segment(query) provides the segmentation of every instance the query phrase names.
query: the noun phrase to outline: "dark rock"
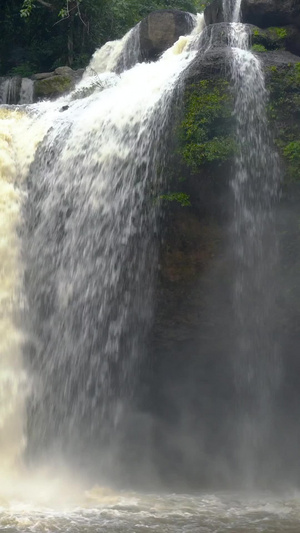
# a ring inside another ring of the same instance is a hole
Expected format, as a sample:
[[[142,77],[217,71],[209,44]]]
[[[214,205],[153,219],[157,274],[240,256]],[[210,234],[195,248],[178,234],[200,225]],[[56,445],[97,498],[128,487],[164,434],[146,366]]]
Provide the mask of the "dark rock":
[[[195,23],[195,17],[189,13],[176,10],[161,10],[153,12],[147,17],[140,22],[140,46],[142,59],[148,61],[156,60],[160,55],[176,42],[180,36],[190,33]]]
[[[242,0],[241,9],[241,18],[242,22],[252,24],[262,28],[292,25],[300,26],[300,3],[296,0]],[[213,24],[221,22],[224,22],[224,18],[222,4],[222,0],[213,0],[206,8],[204,13],[206,24]]]
[[[206,7],[204,12],[205,22],[207,25],[219,23],[224,22],[224,17],[223,13],[222,0],[214,0]]]
[[[262,28],[278,26],[285,26],[291,24],[298,26],[300,26],[300,3],[296,0],[242,0],[242,21],[247,23],[254,24]]]
[[[260,54],[260,58],[263,64],[264,68],[266,72],[267,77],[270,69],[270,68],[283,69],[296,65],[300,62],[300,58],[292,53],[285,51],[270,51],[272,52],[267,52]]]
[[[288,34],[286,38],[286,49],[294,54],[299,55],[300,57],[300,33],[299,29],[295,26],[289,26],[288,28],[287,26]]]
[[[230,63],[230,47],[218,47],[216,46],[209,49],[206,53],[204,59],[199,53],[188,68],[186,72],[186,82],[188,83],[202,79],[212,79],[218,76],[222,76],[226,77],[229,71]]]

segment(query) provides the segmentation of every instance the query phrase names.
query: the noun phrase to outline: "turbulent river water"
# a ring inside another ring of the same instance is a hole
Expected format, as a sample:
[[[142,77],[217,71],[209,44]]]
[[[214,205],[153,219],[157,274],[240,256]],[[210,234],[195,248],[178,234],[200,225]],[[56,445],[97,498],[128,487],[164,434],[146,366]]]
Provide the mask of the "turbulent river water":
[[[273,288],[264,265],[276,264],[276,246],[271,250],[263,245],[273,232],[272,203],[277,193],[276,154],[270,158],[271,145],[265,115],[266,92],[259,62],[248,49],[247,33],[238,21],[240,2],[224,3],[225,20],[233,22],[229,37],[232,50],[232,79],[236,97],[237,136],[240,140],[231,187],[235,205],[231,236],[235,257],[236,279],[233,289],[236,314],[238,363],[233,365],[241,401],[241,407],[236,424],[236,471],[248,490],[221,492],[189,492],[186,487],[176,494],[165,491],[163,481],[153,473],[151,463],[139,479],[146,492],[120,489],[130,486],[130,476],[121,484],[122,426],[127,419],[136,369],[142,356],[145,333],[152,319],[153,280],[156,258],[155,233],[160,206],[156,199],[162,185],[165,156],[163,147],[175,93],[179,91],[182,74],[205,43],[198,38],[203,28],[203,17],[199,16],[191,35],[183,37],[155,63],[139,63],[138,30],[96,52],[83,79],[72,93],[58,100],[26,106],[0,107],[0,251],[1,267],[0,304],[0,531],[51,533],[125,532],[276,533],[300,532],[300,495],[289,487],[273,487],[273,493],[254,490],[261,471],[259,456],[267,442],[271,447],[272,433],[265,419],[271,419],[272,395],[279,379],[278,355],[265,319],[272,307]],[[258,293],[269,284],[264,303],[254,310],[255,319],[246,322],[245,310],[252,301],[249,281]],[[257,188],[257,180],[268,166],[263,187]],[[13,91],[8,80],[1,89],[6,96]],[[263,456],[263,463],[270,469],[276,466]],[[257,258],[255,274],[252,269],[253,256]],[[132,468],[143,468],[131,459]],[[266,353],[264,364],[258,355]]]
[[[150,531],[165,533],[180,532],[185,533],[281,533],[299,533],[300,507],[299,494],[291,494],[284,497],[257,493],[244,495],[232,493],[200,494],[166,494],[162,493],[148,494],[129,492],[117,493],[108,489],[95,488],[88,491],[79,499],[74,498],[73,504],[62,500],[54,506],[49,506],[49,499],[45,498],[48,504],[42,502],[43,494],[39,493],[40,499],[38,505],[36,499],[24,501],[11,503],[10,506],[2,506],[0,521],[1,531],[7,531],[11,533],[35,532],[92,533],[100,532],[123,533],[143,533]]]

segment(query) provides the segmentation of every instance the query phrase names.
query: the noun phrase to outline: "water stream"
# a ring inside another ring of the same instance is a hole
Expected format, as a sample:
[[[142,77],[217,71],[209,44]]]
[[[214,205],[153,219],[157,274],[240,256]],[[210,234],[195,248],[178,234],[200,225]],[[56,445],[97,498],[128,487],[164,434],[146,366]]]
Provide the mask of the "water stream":
[[[239,23],[231,23],[230,28],[230,41],[232,48],[232,59],[231,68],[236,98],[235,104],[237,151],[235,159],[234,176],[231,183],[234,200],[234,219],[232,225],[232,248],[234,252],[234,281],[233,300],[236,335],[236,345],[233,356],[239,403],[236,441],[240,475],[248,485],[255,485],[259,480],[272,475],[275,467],[268,456],[273,437],[272,424],[272,412],[277,388],[280,383],[280,356],[274,321],[277,297],[276,274],[279,258],[274,213],[274,207],[278,198],[280,179],[279,158],[273,145],[266,114],[267,96],[263,72],[258,58],[249,50],[250,42],[249,30]]]
[[[164,181],[165,145],[174,97],[179,94],[184,72],[196,55],[204,19],[200,16],[192,36],[184,36],[155,63],[141,63],[137,29],[95,53],[83,79],[72,93],[58,100],[15,109],[0,107],[1,224],[0,235],[1,273],[0,296],[0,436],[0,529],[12,532],[140,532],[144,531],[219,532],[296,532],[300,521],[300,500],[297,492],[275,495],[254,490],[261,474],[265,480],[275,464],[267,460],[266,448],[271,444],[272,400],[280,379],[280,358],[269,317],[276,297],[271,270],[275,270],[278,252],[274,230],[273,204],[276,200],[279,180],[277,156],[273,149],[266,118],[266,91],[259,61],[248,49],[248,34],[239,21],[240,2],[224,2],[225,19],[232,23],[229,37],[232,50],[231,73],[235,97],[237,152],[231,185],[235,215],[230,229],[235,277],[232,293],[236,339],[232,362],[239,402],[236,411],[236,474],[248,492],[169,494],[163,491],[150,466],[146,473],[155,488],[154,494],[117,489],[123,479],[122,460],[133,452],[124,445],[124,427],[137,431],[131,419],[131,403],[153,313],[153,291],[157,260],[156,232],[160,208],[159,196]],[[24,84],[20,104],[24,104],[31,86]]]

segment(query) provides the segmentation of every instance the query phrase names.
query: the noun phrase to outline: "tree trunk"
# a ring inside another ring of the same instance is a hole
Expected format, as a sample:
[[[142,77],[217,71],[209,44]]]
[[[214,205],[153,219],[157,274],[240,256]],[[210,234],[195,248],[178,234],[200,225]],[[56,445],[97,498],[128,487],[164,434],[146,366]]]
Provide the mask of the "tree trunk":
[[[72,9],[71,8],[68,20],[68,32],[67,37],[68,57],[68,66],[72,67],[73,62],[74,58],[74,10]]]

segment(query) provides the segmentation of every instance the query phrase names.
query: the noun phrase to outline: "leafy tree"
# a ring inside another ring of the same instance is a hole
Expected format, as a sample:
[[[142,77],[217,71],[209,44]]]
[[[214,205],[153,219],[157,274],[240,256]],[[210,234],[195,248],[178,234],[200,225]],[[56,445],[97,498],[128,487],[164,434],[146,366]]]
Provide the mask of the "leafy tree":
[[[38,71],[51,70],[61,65],[68,64],[74,68],[84,67],[88,62],[93,51],[108,40],[112,40],[122,36],[133,26],[152,11],[157,9],[174,8],[195,12],[202,9],[209,0],[0,0],[0,20],[2,28],[0,34],[0,74],[31,74]]]

